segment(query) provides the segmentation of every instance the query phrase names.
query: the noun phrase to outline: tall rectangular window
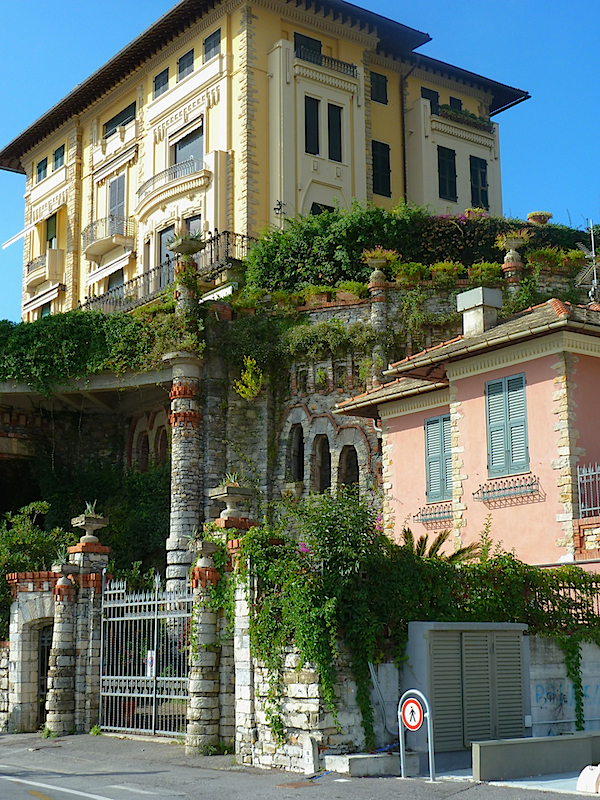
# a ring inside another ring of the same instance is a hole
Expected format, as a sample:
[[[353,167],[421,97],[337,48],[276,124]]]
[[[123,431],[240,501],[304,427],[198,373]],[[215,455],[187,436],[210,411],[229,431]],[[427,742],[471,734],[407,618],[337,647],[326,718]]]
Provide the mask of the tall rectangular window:
[[[450,96],[449,101],[450,108],[460,111],[462,110],[462,100],[459,98],[454,97]]]
[[[439,188],[439,198],[457,202],[456,155],[454,150],[440,146],[438,146],[438,166]]]
[[[342,162],[342,108],[336,105],[328,104],[328,130],[329,152],[329,159],[338,162]]]
[[[164,93],[168,90],[169,82],[169,71],[168,67],[162,71],[154,77],[154,81],[153,98],[155,99]]]
[[[390,158],[390,148],[387,144],[373,140],[372,145],[373,179],[373,193],[383,196],[391,197],[391,181]]]
[[[205,63],[217,55],[219,55],[221,51],[221,30],[219,29],[203,40],[203,57]]]
[[[490,477],[499,477],[529,471],[528,443],[526,409],[525,374],[519,374],[486,383],[486,413],[488,448],[488,472]]]
[[[489,200],[487,176],[487,160],[472,156],[470,156],[471,201],[471,206],[489,209]]]
[[[425,87],[421,87],[421,98],[429,100],[430,103],[431,113],[435,115],[439,114],[439,94],[438,92]]]
[[[180,81],[192,73],[194,68],[194,50],[192,49],[178,59],[178,81]]]
[[[177,164],[194,159],[201,163],[203,160],[203,128],[199,127],[175,143],[175,162]]]
[[[309,96],[305,96],[305,152],[314,155],[319,155],[319,109],[320,101]]]
[[[426,477],[426,484],[427,502],[438,502],[452,499],[451,431],[449,414],[425,420]]]
[[[54,214],[46,219],[46,245],[47,249],[56,249],[57,245],[57,216],[58,215]]]
[[[104,124],[104,138],[108,138],[114,134],[118,127],[126,125],[135,119],[136,109],[136,103],[134,102],[128,106]]]
[[[39,182],[45,178],[46,178],[47,174],[48,159],[44,157],[37,165],[37,182]]]
[[[388,94],[387,87],[388,81],[387,76],[371,71],[370,75],[371,77],[371,100],[383,104],[388,104]]]
[[[55,171],[64,165],[65,149],[65,145],[63,144],[54,151],[53,156],[53,171]]]
[[[163,264],[173,259],[176,255],[171,251],[169,250],[168,243],[173,237],[175,232],[175,226],[170,226],[159,231],[159,263]]]
[[[302,50],[309,51],[313,53],[321,54],[322,50],[322,45],[321,41],[298,33],[294,33],[294,47],[296,54],[301,56]]]
[[[125,174],[123,173],[109,183],[109,215],[112,217],[125,218]]]

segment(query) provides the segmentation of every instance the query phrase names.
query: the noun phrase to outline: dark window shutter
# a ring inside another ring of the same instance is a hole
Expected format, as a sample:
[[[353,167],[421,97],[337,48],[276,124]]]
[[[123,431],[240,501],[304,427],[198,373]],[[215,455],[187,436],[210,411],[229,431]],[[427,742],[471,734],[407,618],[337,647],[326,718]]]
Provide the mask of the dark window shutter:
[[[383,104],[388,104],[388,94],[387,87],[388,81],[387,76],[371,71],[370,75],[371,79],[371,100]]]
[[[464,746],[470,748],[472,741],[487,740],[494,738],[493,690],[492,673],[492,633],[485,633],[481,631],[462,632],[463,713],[464,717]]]
[[[425,425],[427,497],[427,502],[438,502],[452,498],[451,433],[449,414],[425,420]]]
[[[111,181],[110,186],[109,209],[110,216],[121,217],[125,217],[125,175],[123,174]]]
[[[46,220],[46,241],[49,242],[57,237],[57,216],[58,215],[54,214]]]
[[[328,125],[329,147],[329,159],[338,162],[342,162],[342,108],[336,105],[328,104]]]
[[[486,386],[486,404],[488,447],[488,470],[490,478],[523,472],[529,470],[525,376],[522,374],[489,382]]]
[[[457,631],[431,631],[430,636],[430,655],[431,683],[430,696],[432,700],[433,725],[436,751],[441,752],[455,751],[463,748],[462,670],[461,665],[461,633]]]
[[[429,89],[425,87],[421,87],[421,98],[426,99],[430,102],[431,113],[435,115],[439,114],[439,92]]]
[[[488,186],[487,179],[487,161],[470,155],[471,200],[472,206],[476,207],[489,208]]]
[[[486,390],[487,424],[488,444],[488,472],[490,477],[499,476],[506,474],[508,467],[506,440],[506,420],[505,409],[504,380],[499,380],[487,383]]]
[[[305,95],[305,152],[310,154],[319,155],[319,100]]]
[[[452,491],[453,487],[452,476],[451,434],[450,415],[442,417],[442,437],[443,453],[444,475],[444,500],[452,499]]]
[[[523,374],[506,379],[509,452],[510,456],[509,467],[510,472],[520,472],[529,470],[527,439],[526,405],[525,392],[525,379]]]
[[[450,200],[454,202],[457,200],[456,165],[456,155],[454,150],[440,146],[438,146],[438,162],[439,194],[440,198]]]
[[[383,196],[391,197],[390,152],[390,148],[387,144],[373,140],[372,145],[373,179],[373,193]]]

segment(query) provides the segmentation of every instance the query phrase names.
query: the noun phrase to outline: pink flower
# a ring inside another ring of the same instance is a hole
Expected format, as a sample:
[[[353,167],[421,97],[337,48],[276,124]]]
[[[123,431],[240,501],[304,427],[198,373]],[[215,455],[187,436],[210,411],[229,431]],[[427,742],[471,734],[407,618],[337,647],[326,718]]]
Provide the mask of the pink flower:
[[[299,542],[298,552],[305,554],[311,554],[311,551],[307,544],[303,542]]]

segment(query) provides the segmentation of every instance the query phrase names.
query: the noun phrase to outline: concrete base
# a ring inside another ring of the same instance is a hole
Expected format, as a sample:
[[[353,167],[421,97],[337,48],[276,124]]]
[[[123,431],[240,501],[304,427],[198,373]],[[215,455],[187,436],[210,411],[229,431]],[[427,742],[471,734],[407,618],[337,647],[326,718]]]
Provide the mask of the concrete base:
[[[388,775],[397,776],[401,775],[400,764],[400,753],[392,753],[337,755],[325,755],[325,769],[355,777],[380,776]],[[406,759],[407,777],[416,777],[419,773],[419,757],[417,753],[406,753]]]
[[[473,764],[473,780],[478,781],[508,780],[531,776],[573,772],[579,772],[588,765],[600,762],[600,733],[578,732],[563,736],[526,738],[486,741],[472,744]]]

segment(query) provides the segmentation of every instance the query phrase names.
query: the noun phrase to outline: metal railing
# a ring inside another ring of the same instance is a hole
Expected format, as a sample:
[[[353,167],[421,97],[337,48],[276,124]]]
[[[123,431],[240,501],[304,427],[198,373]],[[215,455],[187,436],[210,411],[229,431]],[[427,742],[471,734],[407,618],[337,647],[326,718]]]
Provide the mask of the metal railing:
[[[349,63],[330,57],[306,47],[302,46],[296,49],[295,54],[296,58],[315,64],[352,77],[357,79],[357,69],[356,65]]]
[[[47,258],[47,254],[43,254],[30,261],[27,265],[27,275],[34,271],[41,268],[46,266]]]
[[[452,520],[453,516],[452,507],[452,503],[442,503],[440,504],[434,504],[421,508],[417,514],[413,516],[413,521],[423,523]]]
[[[151,300],[175,281],[175,258],[167,257],[163,263],[100,295],[86,298],[81,307],[86,310],[92,309],[109,313],[115,311],[126,311]],[[249,249],[255,240],[251,237],[227,231],[223,231],[207,237],[205,248],[193,259],[197,265],[199,278],[207,282],[213,281],[229,268],[240,263],[247,257]]]
[[[578,466],[577,471],[579,502],[579,517],[582,518],[600,516],[600,466],[597,464],[585,466]]]
[[[125,217],[114,215],[109,215],[108,217],[102,218],[95,221],[85,228],[82,233],[83,248],[85,249],[94,242],[115,235],[126,236],[132,238],[136,236],[137,224],[135,218],[131,217]]]
[[[174,282],[174,271],[175,261],[167,258],[164,263],[118,286],[112,288],[100,295],[87,298],[81,307],[86,310],[96,310],[108,313],[115,311],[125,311],[147,302],[156,296]]]
[[[203,162],[193,157],[189,159],[171,166],[144,182],[137,191],[138,201],[139,202],[156,188],[167,184],[182,177],[196,173],[200,171],[204,168]]]
[[[473,493],[473,500],[484,502],[494,500],[507,499],[537,494],[540,488],[538,476],[530,475],[523,475],[510,478],[505,478],[494,480],[480,486],[478,490]]]

